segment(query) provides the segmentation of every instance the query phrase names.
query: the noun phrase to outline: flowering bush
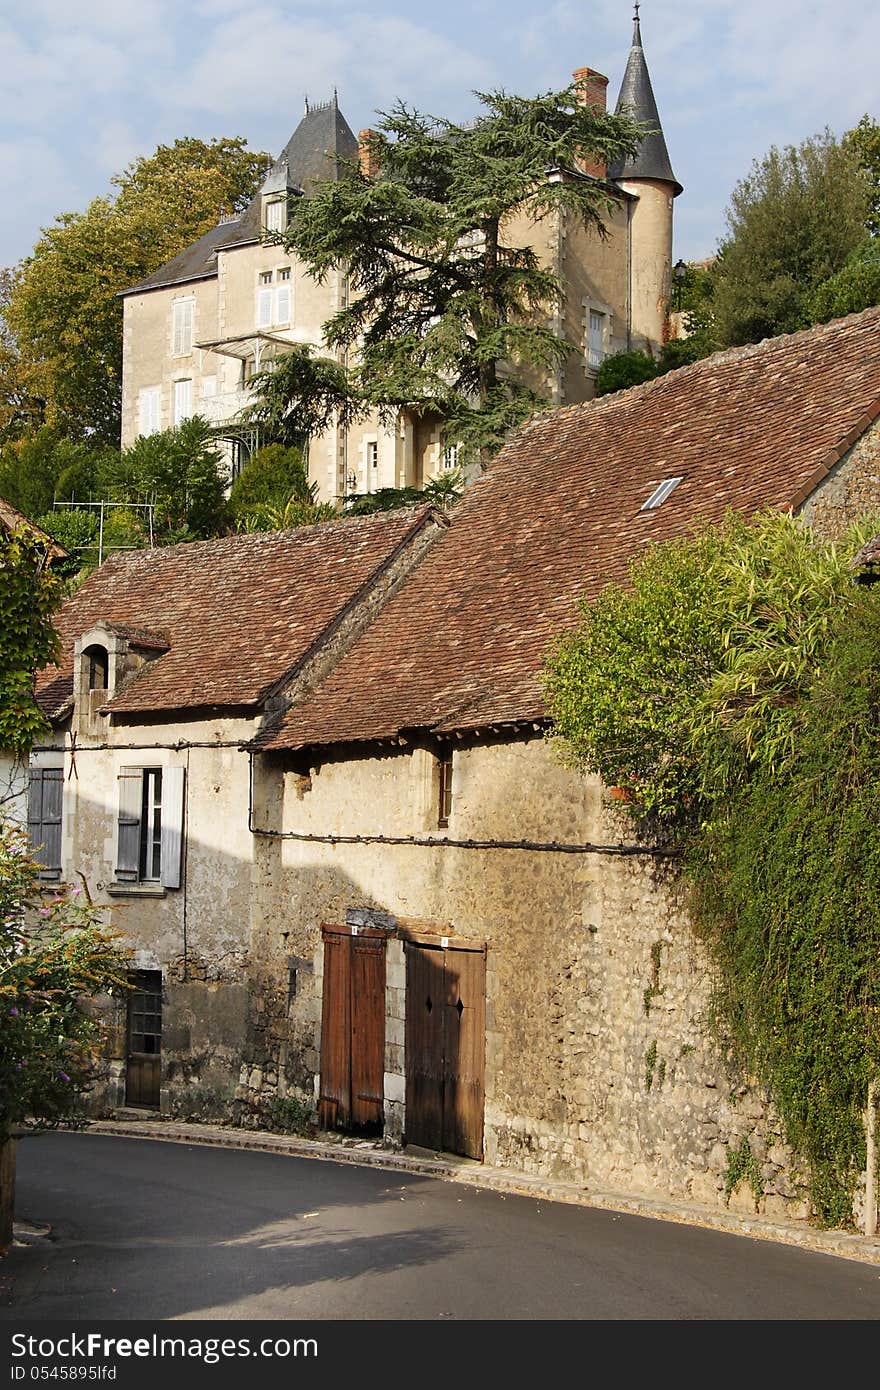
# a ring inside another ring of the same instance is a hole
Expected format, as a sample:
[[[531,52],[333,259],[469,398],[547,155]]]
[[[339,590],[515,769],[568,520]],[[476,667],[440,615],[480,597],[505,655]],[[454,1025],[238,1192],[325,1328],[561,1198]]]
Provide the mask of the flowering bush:
[[[37,865],[31,860],[23,831],[0,818],[0,1144],[21,1126],[45,1127],[76,1118],[78,1096],[90,1086],[104,1031],[101,1022],[87,1010],[88,997],[125,986],[126,957],[116,934],[100,923],[97,911],[82,890],[59,885],[48,900],[40,893]]]

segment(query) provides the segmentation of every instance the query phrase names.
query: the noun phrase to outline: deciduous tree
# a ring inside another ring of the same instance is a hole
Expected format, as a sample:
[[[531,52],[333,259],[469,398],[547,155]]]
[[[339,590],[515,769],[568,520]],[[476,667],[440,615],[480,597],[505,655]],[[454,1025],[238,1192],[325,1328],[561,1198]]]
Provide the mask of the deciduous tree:
[[[828,130],[797,145],[771,149],[734,188],[727,212],[728,234],[721,244],[714,276],[714,311],[718,336],[722,345],[739,345],[803,328],[811,323],[810,300],[820,285],[841,270],[851,254],[865,238],[869,211],[869,187],[850,141],[839,141]]]
[[[190,244],[216,223],[220,211],[241,207],[255,191],[270,157],[248,150],[243,139],[216,139],[208,142],[186,137],[139,159],[113,180],[113,193],[93,200],[84,213],[63,213],[43,233],[32,252],[16,270],[5,318],[17,351],[17,376],[21,389],[45,402],[45,421],[70,436],[118,443],[120,424],[122,339],[122,304],[119,295]]]

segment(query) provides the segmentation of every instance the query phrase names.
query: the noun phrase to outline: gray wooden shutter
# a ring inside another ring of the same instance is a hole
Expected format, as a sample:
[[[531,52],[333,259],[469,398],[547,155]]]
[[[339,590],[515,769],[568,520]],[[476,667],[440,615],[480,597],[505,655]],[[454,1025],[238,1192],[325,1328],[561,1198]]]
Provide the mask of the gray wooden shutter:
[[[183,840],[184,791],[185,769],[181,766],[163,767],[162,776],[161,852],[161,879],[163,886],[170,888],[180,888]]]
[[[31,768],[29,778],[28,817],[28,833],[31,850],[35,852],[42,842],[42,808],[43,786],[43,770],[38,768]]]
[[[61,867],[61,844],[63,781],[63,768],[44,768],[43,774],[42,834],[43,838],[43,850],[40,857],[48,874],[60,875]]]
[[[28,809],[28,834],[33,857],[41,865],[40,878],[56,878],[60,876],[61,862],[61,833],[63,778],[63,768],[35,768],[30,770]]]
[[[118,776],[119,799],[116,877],[121,882],[138,881],[139,875],[140,839],[143,777],[141,768],[123,767]]]

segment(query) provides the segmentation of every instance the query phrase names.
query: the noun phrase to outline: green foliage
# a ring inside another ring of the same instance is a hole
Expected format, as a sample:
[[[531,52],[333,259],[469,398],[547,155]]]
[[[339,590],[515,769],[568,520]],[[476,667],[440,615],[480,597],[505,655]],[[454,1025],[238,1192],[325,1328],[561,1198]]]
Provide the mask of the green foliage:
[[[547,666],[550,710],[570,758],[605,781],[631,789],[636,809],[675,824],[688,822],[758,766],[776,773],[793,751],[799,699],[824,657],[835,611],[853,600],[846,560],[863,541],[869,522],[838,549],[818,542],[805,526],[783,514],[770,512],[753,524],[731,515],[721,527],[707,527],[688,538],[652,548],[631,567],[629,588],[609,585],[594,603],[585,603],[580,628],[562,639]]]
[[[880,637],[875,595],[861,592],[836,617],[834,642],[802,706],[796,752],[781,776],[757,773],[689,852],[689,869],[696,922],[720,969],[715,1007],[720,1027],[741,1061],[768,1085],[784,1117],[788,1141],[810,1164],[814,1204],[824,1225],[850,1224],[853,1189],[865,1157],[862,1117],[868,1083],[880,1073]]]
[[[393,415],[403,405],[438,411],[447,422],[447,439],[462,444],[464,456],[486,459],[501,445],[507,431],[533,411],[540,398],[501,368],[502,364],[554,369],[569,349],[547,324],[548,307],[557,300],[560,285],[531,248],[510,245],[505,232],[514,219],[539,221],[559,208],[600,232],[611,198],[601,182],[579,178],[549,180],[547,170],[574,168],[586,153],[607,161],[634,148],[638,131],[630,120],[581,105],[574,87],[528,100],[498,92],[478,95],[483,110],[470,126],[424,115],[399,104],[382,117],[370,151],[380,174],[371,178],[352,166],[344,178],[321,184],[313,196],[296,202],[286,242],[319,281],[345,266],[352,289],[351,301],[324,326],[329,348],[356,361],[347,375],[346,394],[353,410],[376,407]]]
[[[36,866],[29,857],[23,832],[0,819],[0,1143],[21,1125],[41,1128],[77,1119],[79,1097],[91,1084],[105,1029],[87,1008],[86,999],[125,985],[125,958],[116,936],[101,925],[93,908],[78,890],[60,887],[47,905],[41,906]]]
[[[56,497],[66,496],[75,485],[74,478],[93,480],[99,452],[64,438],[53,428],[42,427],[33,433],[6,443],[0,452],[0,494],[32,520],[50,510]]]
[[[316,356],[308,345],[299,345],[284,353],[264,370],[254,376],[249,384],[256,398],[255,403],[242,411],[241,422],[258,426],[263,436],[286,447],[303,448],[311,437],[321,434],[334,423],[345,429],[362,413],[365,405],[352,390],[348,375],[342,365],[330,357]]]
[[[727,1162],[724,1181],[725,1198],[727,1202],[743,1180],[748,1181],[754,1195],[756,1210],[764,1191],[764,1185],[760,1165],[751,1148],[747,1138],[744,1136],[738,1149],[727,1148]]]
[[[714,312],[720,344],[738,345],[806,327],[811,322],[810,299],[820,285],[842,269],[851,253],[863,241],[869,212],[869,189],[850,142],[836,140],[828,130],[797,145],[772,149],[734,189],[727,212],[728,232],[714,270]]]
[[[17,268],[4,318],[17,351],[12,389],[42,401],[46,422],[70,437],[116,444],[120,430],[122,335],[122,301],[119,296],[215,225],[219,209],[245,205],[259,183],[269,157],[249,150],[241,139],[200,140],[187,137],[161,147],[150,158],[140,158],[113,180],[115,196],[95,198],[83,213],[64,213],[43,233],[30,256]]]
[[[653,1040],[646,1051],[645,1062],[645,1087],[648,1092],[652,1089],[657,1062],[658,1048],[656,1040]]]
[[[233,483],[229,503],[229,512],[237,529],[246,532],[276,530],[328,520],[335,516],[335,508],[330,504],[317,502],[317,484],[309,482],[305,463],[300,449],[275,444],[257,451]]]
[[[820,285],[810,301],[809,310],[812,321],[824,322],[880,304],[880,240],[872,238],[866,241],[851,254],[843,268],[836,274]]]
[[[845,561],[878,524],[870,518],[837,547],[818,541],[801,522],[773,513],[749,525],[739,519],[655,549],[634,566],[628,591],[612,585],[586,611],[579,631],[559,644],[550,661],[550,703],[570,759],[616,784],[631,779],[634,814],[651,811],[673,828],[683,854],[692,918],[714,964],[714,1029],[726,1055],[770,1094],[781,1113],[788,1143],[807,1164],[815,1214],[824,1225],[850,1225],[854,1185],[866,1159],[862,1118],[868,1083],[880,1073],[880,627],[875,593],[852,585]],[[745,1175],[760,1194],[748,1145],[730,1153],[729,1190]],[[653,970],[647,1008],[660,972]]]
[[[275,1094],[266,1104],[265,1119],[269,1127],[274,1131],[307,1137],[315,1133],[314,1112],[310,1104],[294,1095],[281,1096]]]
[[[20,756],[26,753],[38,735],[47,729],[47,722],[34,697],[34,677],[37,670],[58,657],[58,647],[53,615],[64,596],[60,580],[49,568],[46,542],[24,528],[9,532],[0,527],[0,747]]]
[[[114,477],[105,481],[109,501],[153,503],[157,537],[162,543],[210,537],[222,530],[226,520],[225,467],[210,426],[202,417],[194,416],[175,428],[137,439],[134,445],[121,455]]]
[[[52,563],[55,572],[65,577],[75,576],[82,569],[87,556],[96,548],[99,525],[97,512],[81,509],[60,509],[51,511],[38,520],[38,525],[57,541],[69,553],[66,560],[57,559]]]
[[[642,351],[622,351],[605,357],[598,368],[595,385],[598,396],[612,393],[622,389],[626,389],[652,379],[657,375],[657,363],[651,355]]]
[[[427,481],[422,490],[413,487],[393,488],[382,488],[371,494],[349,494],[344,500],[344,516],[360,516],[404,507],[419,506],[430,503],[443,509],[450,509],[461,496],[464,485],[462,473],[456,468]]]
[[[275,444],[259,449],[247,462],[232,484],[229,501],[230,512],[235,518],[260,505],[282,505],[293,496],[305,501],[311,497],[306,465],[299,449]]]
[[[880,124],[866,113],[855,128],[845,134],[844,142],[855,156],[867,186],[868,192],[868,207],[867,228],[872,236],[880,235]]]

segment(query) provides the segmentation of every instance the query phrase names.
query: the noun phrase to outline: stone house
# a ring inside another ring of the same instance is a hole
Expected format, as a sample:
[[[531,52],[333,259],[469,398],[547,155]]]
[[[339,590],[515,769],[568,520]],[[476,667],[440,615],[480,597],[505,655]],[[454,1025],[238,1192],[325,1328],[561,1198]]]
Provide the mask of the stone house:
[[[334,97],[329,103],[310,105],[244,214],[229,217],[124,294],[122,446],[197,413],[208,419],[226,441],[234,473],[256,443],[256,433],[235,422],[252,397],[249,380],[293,344],[322,345],[323,324],[347,303],[350,290],[346,274],[332,273],[319,285],[271,237],[285,231],[290,200],[309,195],[316,179],[344,177],[344,161],[369,161],[365,141],[355,138]],[[636,347],[657,351],[668,334],[674,197],[683,190],[672,172],[636,19],[633,41],[619,99],[649,131],[635,156],[610,169],[596,166],[549,176],[599,179],[613,199],[603,238],[560,216],[550,215],[537,225],[524,219],[506,230],[512,244],[533,245],[541,263],[553,269],[565,289],[551,322],[573,349],[563,367],[529,380],[557,406],[592,397],[595,375],[605,354]],[[387,487],[418,486],[455,465],[454,451],[443,450],[439,419],[404,410],[394,423],[371,417],[348,430],[333,428],[309,444],[309,471],[323,501]],[[585,103],[605,109],[607,78],[586,66],[573,73]]]
[[[831,536],[880,503],[880,308],[806,332],[719,355],[630,391],[538,416],[520,431],[446,519],[428,510],[114,558],[67,604],[64,668],[44,675],[41,694],[58,730],[32,763],[65,768],[61,873],[84,874],[97,901],[116,905],[142,975],[114,1054],[115,1099],[137,1100],[144,1073],[164,1108],[183,1102],[194,1084],[255,1118],[270,1097],[291,1094],[314,1104],[325,1126],[380,1131],[386,1138],[603,1186],[720,1202],[729,1154],[746,1138],[764,1166],[765,1207],[805,1213],[774,1118],[755,1093],[736,1095],[704,1026],[707,969],[677,897],[674,866],[656,846],[640,842],[599,782],[565,768],[550,737],[540,678],[547,645],[576,620],[579,602],[625,574],[643,548],[735,511],[795,510]]]

